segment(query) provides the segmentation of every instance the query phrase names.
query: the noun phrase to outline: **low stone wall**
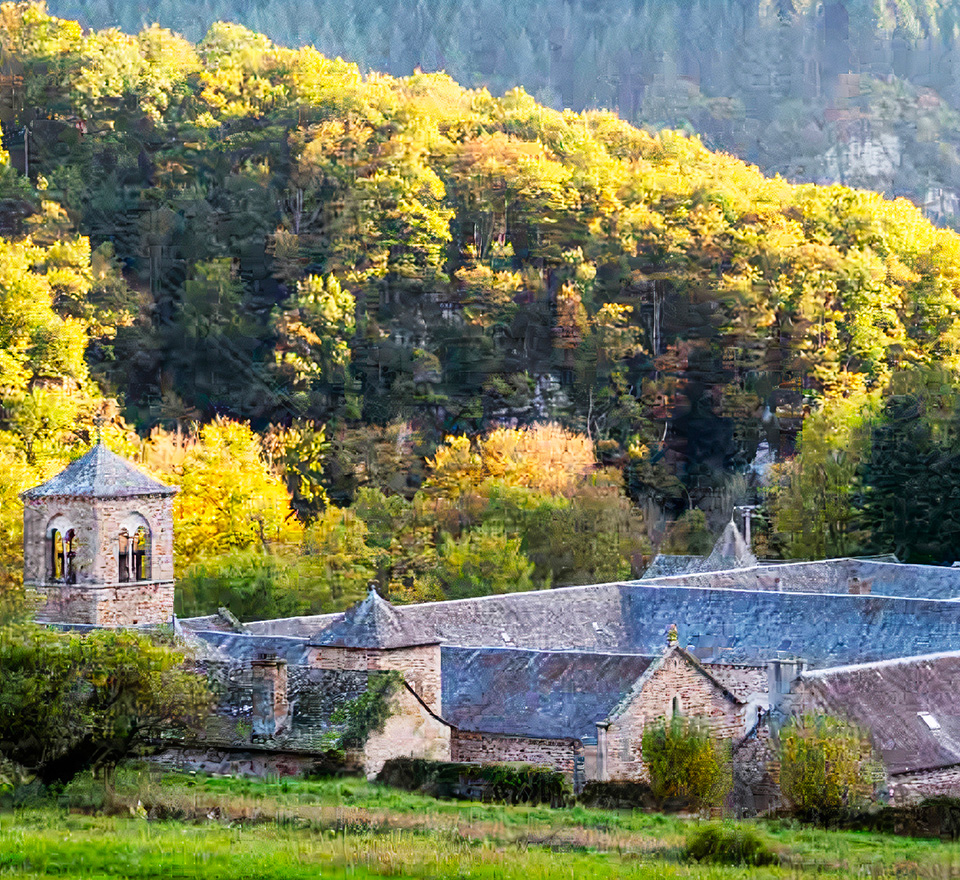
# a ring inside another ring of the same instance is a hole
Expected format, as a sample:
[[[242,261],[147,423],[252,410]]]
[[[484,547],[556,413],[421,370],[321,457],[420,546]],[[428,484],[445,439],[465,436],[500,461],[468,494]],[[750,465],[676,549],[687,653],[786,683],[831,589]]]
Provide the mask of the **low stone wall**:
[[[257,778],[267,778],[281,776],[298,776],[311,769],[319,759],[317,755],[289,752],[261,751],[249,749],[206,749],[185,747],[168,749],[154,756],[149,760],[162,766],[183,771]],[[359,770],[358,764],[348,764],[345,770],[355,772]]]
[[[921,772],[900,774],[889,777],[888,784],[891,803],[899,806],[915,803],[925,798],[940,796],[960,797],[960,764],[948,767]]]
[[[577,758],[583,756],[583,745],[576,739],[548,739],[454,730],[451,739],[451,761],[465,763],[490,763],[519,762],[549,767],[562,773],[569,779],[573,779]]]

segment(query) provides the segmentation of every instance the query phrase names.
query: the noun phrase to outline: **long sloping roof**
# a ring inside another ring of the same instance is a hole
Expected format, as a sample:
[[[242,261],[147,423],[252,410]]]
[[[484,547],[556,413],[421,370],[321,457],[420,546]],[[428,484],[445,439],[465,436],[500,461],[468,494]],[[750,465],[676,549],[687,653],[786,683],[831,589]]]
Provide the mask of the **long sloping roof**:
[[[442,652],[442,716],[451,724],[463,730],[552,738],[579,738],[596,735],[596,722],[604,720],[654,660],[650,656],[572,652],[553,652],[492,648],[443,647]]]
[[[670,570],[670,566],[657,566],[656,558],[642,578],[664,584],[709,588],[847,594],[856,578],[858,586],[873,595],[951,600],[960,600],[960,568],[898,563],[893,558],[873,559],[844,558],[799,562],[770,563],[741,568],[711,571],[701,568],[679,572]]]
[[[957,699],[960,688],[960,651],[913,657],[820,670],[803,674],[797,687],[806,708],[842,715],[869,731],[889,772],[894,774],[935,769],[960,763],[960,704]],[[930,723],[919,713],[927,713]]]
[[[109,450],[102,443],[98,443],[88,452],[68,465],[59,473],[45,482],[22,493],[22,498],[61,497],[113,498],[152,495],[174,495],[178,489],[168,486],[142,472],[125,459]]]
[[[430,644],[436,644],[439,640],[429,627],[418,626],[408,620],[403,609],[396,608],[379,596],[375,589],[370,589],[366,598],[349,610],[333,625],[320,632],[310,643],[319,646],[328,646],[387,649]]]
[[[681,646],[690,648],[703,662],[762,662],[776,656],[798,656],[819,667],[940,651],[960,649],[960,603],[863,595],[814,595],[799,593],[692,588],[633,582],[516,593],[401,607],[406,626],[445,645],[646,654],[660,653],[666,629],[676,623]],[[337,617],[314,618],[317,631],[336,625]],[[281,634],[278,626],[260,628],[249,623],[250,631]],[[329,636],[323,631],[315,641],[323,643]],[[301,618],[297,628],[307,625]]]

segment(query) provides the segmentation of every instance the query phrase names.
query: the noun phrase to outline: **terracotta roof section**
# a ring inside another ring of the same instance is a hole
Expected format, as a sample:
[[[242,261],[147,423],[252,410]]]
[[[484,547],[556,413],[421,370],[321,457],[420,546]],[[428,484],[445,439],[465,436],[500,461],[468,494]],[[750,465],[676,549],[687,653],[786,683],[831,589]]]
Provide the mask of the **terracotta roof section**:
[[[434,635],[430,626],[416,625],[401,610],[396,608],[380,596],[375,589],[371,587],[366,598],[343,614],[341,619],[312,639],[309,644],[316,646],[388,649],[439,643],[439,639]]]
[[[902,658],[873,663],[865,663],[804,673],[795,685],[796,697],[802,707],[844,716],[869,732],[889,772],[895,774],[923,771],[960,764],[960,707],[957,703],[957,694],[960,687],[960,652],[953,652]]]
[[[142,472],[124,458],[112,452],[99,442],[88,452],[68,465],[59,473],[45,482],[22,493],[22,498],[64,497],[114,498],[154,495],[173,496],[179,489],[164,484]]]

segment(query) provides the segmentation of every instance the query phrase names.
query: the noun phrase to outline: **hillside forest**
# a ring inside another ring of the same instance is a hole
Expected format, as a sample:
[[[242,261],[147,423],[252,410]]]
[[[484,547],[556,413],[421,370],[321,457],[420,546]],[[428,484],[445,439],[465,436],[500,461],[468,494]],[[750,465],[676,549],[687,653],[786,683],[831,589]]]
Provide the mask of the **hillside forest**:
[[[960,347],[960,236],[934,225],[912,203],[838,185],[790,184],[680,132],[647,133],[609,112],[557,112],[515,87],[499,97],[432,72],[396,78],[324,56],[314,48],[288,49],[239,25],[217,23],[196,44],[157,25],[132,34],[84,29],[32,3],[0,5],[4,130],[26,132],[26,150],[0,152],[0,568],[8,597],[20,591],[20,491],[54,473],[102,435],[111,447],[176,486],[178,613],[208,613],[222,605],[247,618],[332,610],[352,603],[372,580],[395,601],[415,601],[636,577],[655,552],[702,553],[739,505],[755,505],[754,543],[757,556],[796,558],[894,552],[908,561],[953,562],[960,554],[960,415],[956,380]]]
[[[399,76],[444,70],[463,85],[499,94],[520,85],[540,103],[554,109],[612,109],[628,122],[655,131],[667,127],[696,132],[710,145],[795,181],[838,182],[909,198],[940,223],[960,225],[960,62],[957,6],[947,0],[825,0],[776,0],[509,0],[376,0],[320,0],[306,5],[289,0],[250,3],[230,0],[160,0],[148,6],[104,0],[51,0],[52,12],[96,28],[116,26],[132,34],[156,22],[199,41],[216,20],[235,21],[286,46],[312,45],[327,56],[356,63],[364,73],[379,71]]]

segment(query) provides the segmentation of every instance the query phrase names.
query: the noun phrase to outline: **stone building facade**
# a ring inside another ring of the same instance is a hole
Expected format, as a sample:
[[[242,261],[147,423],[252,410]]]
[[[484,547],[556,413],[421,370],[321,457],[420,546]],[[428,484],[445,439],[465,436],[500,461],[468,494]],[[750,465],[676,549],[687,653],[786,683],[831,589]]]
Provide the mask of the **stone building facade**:
[[[155,480],[99,444],[50,480],[23,493],[24,515],[24,585],[38,594],[42,602],[40,618],[53,622],[89,624],[99,626],[123,626],[169,623],[172,617],[174,592],[172,496],[178,491]]]

